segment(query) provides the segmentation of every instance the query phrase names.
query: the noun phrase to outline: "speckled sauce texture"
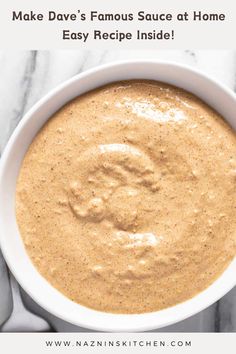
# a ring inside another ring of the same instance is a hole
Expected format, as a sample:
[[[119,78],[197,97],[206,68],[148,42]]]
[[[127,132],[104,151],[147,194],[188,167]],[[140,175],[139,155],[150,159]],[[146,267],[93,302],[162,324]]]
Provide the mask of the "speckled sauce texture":
[[[29,256],[40,273],[58,290],[75,302],[97,310],[118,313],[141,313],[163,309],[189,299],[209,286],[227,267],[235,255],[236,245],[236,135],[216,112],[197,98],[185,91],[162,83],[151,81],[124,81],[105,86],[75,99],[66,105],[49,120],[33,141],[23,161],[16,188],[16,213],[19,229]]]

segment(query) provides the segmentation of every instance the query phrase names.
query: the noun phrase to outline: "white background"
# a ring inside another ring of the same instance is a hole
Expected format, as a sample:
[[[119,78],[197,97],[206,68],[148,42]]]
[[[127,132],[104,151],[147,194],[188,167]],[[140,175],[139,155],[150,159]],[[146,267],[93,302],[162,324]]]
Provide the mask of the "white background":
[[[27,0],[8,0],[1,3],[0,21],[1,25],[0,38],[0,47],[6,49],[64,49],[68,48],[79,49],[95,48],[124,49],[130,48],[147,49],[156,48],[181,49],[185,47],[203,49],[233,49],[235,45],[232,39],[234,35],[236,27],[236,3],[232,0],[183,0],[179,1],[175,0],[148,0],[142,1],[128,0],[113,0],[107,1],[87,0],[85,1],[73,0],[50,2],[46,0],[37,1]],[[191,21],[185,22],[180,22],[176,21],[163,23],[157,22],[114,22],[49,22],[45,21],[39,22],[12,22],[12,10],[29,12],[31,10],[42,13],[46,16],[49,10],[60,12],[70,13],[77,12],[78,8],[83,12],[88,12],[92,10],[96,10],[100,12],[117,13],[137,12],[141,10],[152,13],[169,12],[176,15],[181,12],[189,11],[190,13],[194,10],[206,13],[226,13],[226,20],[223,22],[195,22]],[[70,29],[76,32],[84,30],[91,32],[94,28],[106,31],[112,31],[116,30],[136,32],[137,28],[149,31],[156,29],[175,30],[175,39],[170,41],[139,41],[135,40],[122,42],[106,41],[95,41],[91,38],[88,42],[84,43],[75,40],[68,41],[62,40],[61,29]]]

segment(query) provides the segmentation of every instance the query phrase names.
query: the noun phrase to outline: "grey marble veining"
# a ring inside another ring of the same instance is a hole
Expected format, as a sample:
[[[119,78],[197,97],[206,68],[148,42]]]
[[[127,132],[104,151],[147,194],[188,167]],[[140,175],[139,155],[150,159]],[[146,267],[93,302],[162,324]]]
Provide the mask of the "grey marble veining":
[[[12,297],[11,290],[9,282],[8,271],[0,250],[0,297],[1,299],[0,304],[1,302],[0,311],[0,324],[6,321],[6,320],[9,316],[12,310]]]
[[[199,69],[223,83],[232,89],[236,91],[236,56],[234,51],[196,51],[192,50],[152,51],[84,51],[61,51],[18,51],[0,52],[0,151],[2,152],[7,141],[20,120],[32,105],[53,88],[67,79],[85,70],[100,64],[123,59],[155,59],[173,61],[189,65]],[[236,287],[215,304],[198,314],[186,320],[160,330],[160,331],[191,332],[236,332]],[[85,331],[83,329],[73,326],[50,315],[31,300],[28,295],[22,292],[23,298],[27,307],[33,311],[46,317],[57,331]],[[10,296],[9,289],[0,289],[0,296]],[[5,277],[6,272],[0,258],[0,275]]]

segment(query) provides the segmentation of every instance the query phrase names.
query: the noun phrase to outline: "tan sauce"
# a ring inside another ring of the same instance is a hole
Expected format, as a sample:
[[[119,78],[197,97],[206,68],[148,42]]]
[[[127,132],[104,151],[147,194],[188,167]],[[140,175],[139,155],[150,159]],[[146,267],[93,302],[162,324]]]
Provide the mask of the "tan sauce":
[[[103,87],[77,98],[66,105],[50,119],[33,141],[22,164],[16,190],[16,212],[18,225],[27,251],[38,271],[57,289],[75,302],[98,310],[119,313],[140,313],[163,309],[188,299],[205,289],[224,271],[235,255],[236,227],[236,135],[219,115],[196,97],[180,89],[157,82],[145,81],[126,81]]]

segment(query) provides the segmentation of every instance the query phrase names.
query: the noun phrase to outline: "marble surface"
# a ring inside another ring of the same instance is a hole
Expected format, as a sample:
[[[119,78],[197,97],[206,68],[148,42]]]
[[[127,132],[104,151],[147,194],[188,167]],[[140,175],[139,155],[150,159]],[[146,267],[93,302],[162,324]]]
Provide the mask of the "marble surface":
[[[173,61],[186,64],[200,69],[211,76],[225,84],[232,89],[236,91],[236,57],[234,51],[194,51],[190,50],[158,51],[104,51],[18,51],[0,52],[0,151],[2,152],[11,134],[24,114],[33,104],[50,90],[63,81],[85,70],[100,64],[123,59],[155,59]],[[178,324],[163,329],[160,331],[193,332],[236,332],[236,287],[218,302],[202,312]],[[26,294],[22,292],[23,299],[28,309],[45,317],[56,331],[66,332],[71,331],[84,331],[84,329],[76,327],[62,321],[47,313],[31,300]],[[6,317],[11,309],[11,297],[8,286],[6,270],[0,255],[0,278],[1,282],[0,289],[1,306],[0,319]]]

